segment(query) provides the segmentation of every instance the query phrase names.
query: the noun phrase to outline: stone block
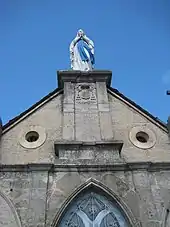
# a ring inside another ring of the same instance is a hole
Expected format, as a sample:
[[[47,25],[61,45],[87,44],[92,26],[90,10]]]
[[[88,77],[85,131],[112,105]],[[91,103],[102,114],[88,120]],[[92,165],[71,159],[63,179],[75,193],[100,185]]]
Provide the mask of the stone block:
[[[104,140],[113,140],[113,131],[112,126],[111,117],[109,112],[99,112],[100,125],[101,139]]]
[[[140,219],[140,199],[137,194],[138,193],[133,192],[135,191],[130,190],[126,192],[123,196],[123,200],[128,206],[134,215],[139,221]]]
[[[75,110],[76,114],[81,114],[86,112],[87,113],[91,113],[95,114],[93,113],[97,114],[98,112],[98,108],[97,104],[93,103],[91,104],[87,102],[88,103],[77,103],[75,107]]]
[[[74,127],[75,127],[74,117],[74,113],[64,113],[63,116],[63,140],[74,140],[75,136],[75,131]]]
[[[82,114],[76,113],[75,116],[75,125],[76,129],[75,130],[76,136],[76,140],[79,141],[100,141],[101,138],[100,133],[99,121],[98,114],[88,113],[80,113]]]
[[[48,174],[47,170],[46,172],[41,172],[33,171],[31,172],[32,184],[32,188],[34,189],[38,189],[36,188],[41,189],[46,189],[47,185],[48,178]]]
[[[61,177],[57,179],[57,180],[56,182],[54,178],[53,185],[53,189],[55,184],[55,190],[53,191],[57,191],[60,192],[63,197],[63,195],[65,196],[69,196],[75,189],[77,187],[81,184],[80,177],[78,172],[67,172],[66,174],[62,175],[59,176]],[[68,183],[69,181],[69,185]]]
[[[118,194],[116,183],[116,177],[114,173],[110,172],[105,172],[102,177],[102,183],[112,190],[114,193]]]
[[[156,221],[150,221],[146,223],[146,227],[162,227],[162,222]],[[167,227],[168,227],[168,226],[167,225]]]
[[[106,84],[105,82],[96,82],[97,97],[99,105],[100,104],[108,104],[108,96]]]
[[[63,103],[63,112],[65,113],[69,112],[67,113],[74,113],[74,103]]]
[[[107,112],[109,115],[109,109],[110,111],[109,107],[109,104],[108,103],[104,104],[102,103],[98,103],[98,110],[101,112]]]
[[[74,87],[75,85],[73,83],[69,82],[65,82],[64,85],[64,102],[63,103],[71,104],[72,103],[73,105],[74,101]]]

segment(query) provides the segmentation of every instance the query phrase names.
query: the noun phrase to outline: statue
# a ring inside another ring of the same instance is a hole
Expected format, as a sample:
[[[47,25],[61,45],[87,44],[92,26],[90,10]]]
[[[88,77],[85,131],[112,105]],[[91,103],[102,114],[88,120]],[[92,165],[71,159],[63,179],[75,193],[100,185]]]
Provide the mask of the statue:
[[[94,45],[93,41],[90,40],[81,29],[80,29],[77,34],[77,35],[70,45],[70,52],[71,68],[74,70],[88,71],[93,69],[93,66],[95,61],[94,56]]]

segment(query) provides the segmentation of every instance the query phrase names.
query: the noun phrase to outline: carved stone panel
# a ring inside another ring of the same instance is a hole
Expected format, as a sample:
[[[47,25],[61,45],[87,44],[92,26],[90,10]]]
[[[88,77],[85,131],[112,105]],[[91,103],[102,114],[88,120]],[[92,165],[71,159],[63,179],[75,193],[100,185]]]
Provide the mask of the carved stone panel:
[[[76,83],[75,90],[75,101],[78,103],[87,103],[85,102],[95,103],[97,102],[96,95],[96,87],[95,83],[78,83],[77,85]]]

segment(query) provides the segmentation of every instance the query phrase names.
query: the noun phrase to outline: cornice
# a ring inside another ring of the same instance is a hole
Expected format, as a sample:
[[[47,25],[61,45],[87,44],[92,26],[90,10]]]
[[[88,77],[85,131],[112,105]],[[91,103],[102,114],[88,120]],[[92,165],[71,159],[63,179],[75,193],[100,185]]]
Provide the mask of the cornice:
[[[132,163],[104,164],[91,164],[87,165],[77,164],[52,164],[48,163],[34,164],[35,163],[29,164],[13,165],[7,164],[9,165],[1,164],[0,167],[0,172],[27,172],[38,171],[59,172],[64,172],[66,171],[71,172],[75,172],[79,171],[80,172],[95,172],[116,171],[147,171],[151,172],[162,171],[166,170],[169,171],[170,169],[170,162],[154,162],[156,163],[150,162],[130,162]]]

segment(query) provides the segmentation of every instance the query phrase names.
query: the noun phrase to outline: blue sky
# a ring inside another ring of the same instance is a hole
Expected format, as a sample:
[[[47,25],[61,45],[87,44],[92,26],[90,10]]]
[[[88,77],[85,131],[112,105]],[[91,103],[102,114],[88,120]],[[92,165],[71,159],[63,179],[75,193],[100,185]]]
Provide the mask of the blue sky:
[[[170,88],[170,0],[108,0],[104,1],[96,0],[88,0],[84,1],[72,0],[6,0],[0,2],[0,92],[0,115],[4,123],[5,123],[32,105],[57,87],[56,76],[56,70],[69,69],[69,53],[68,48],[70,43],[75,36],[78,29],[82,28],[95,44],[96,69],[107,69],[112,70],[113,75],[112,82],[112,86],[134,101],[155,116],[166,122],[167,119],[170,114],[170,97],[166,95],[166,90]]]

